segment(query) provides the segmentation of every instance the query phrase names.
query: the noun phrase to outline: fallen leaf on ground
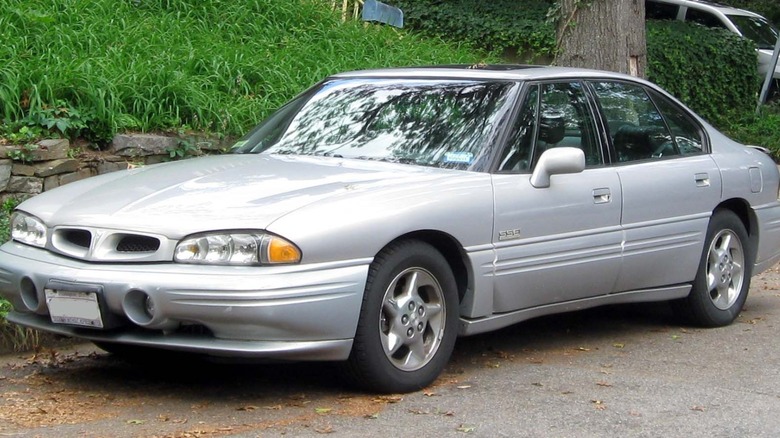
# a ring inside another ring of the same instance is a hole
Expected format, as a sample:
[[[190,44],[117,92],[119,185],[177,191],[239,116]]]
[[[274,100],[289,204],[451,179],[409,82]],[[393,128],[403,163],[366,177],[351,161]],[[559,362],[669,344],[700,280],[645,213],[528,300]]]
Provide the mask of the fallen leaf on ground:
[[[456,431],[466,433],[470,433],[474,431],[475,429],[475,427],[473,426],[469,426],[461,424],[460,426],[456,428]]]

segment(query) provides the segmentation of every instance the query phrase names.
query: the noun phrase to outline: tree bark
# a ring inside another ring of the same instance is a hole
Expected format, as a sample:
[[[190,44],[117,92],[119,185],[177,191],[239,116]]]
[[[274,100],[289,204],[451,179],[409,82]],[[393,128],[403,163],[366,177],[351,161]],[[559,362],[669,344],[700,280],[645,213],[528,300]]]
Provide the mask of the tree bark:
[[[557,35],[558,51],[554,61],[555,65],[609,70],[641,77],[645,76],[646,57],[645,22],[645,7],[644,0],[558,0],[560,4],[560,17],[558,21]]]

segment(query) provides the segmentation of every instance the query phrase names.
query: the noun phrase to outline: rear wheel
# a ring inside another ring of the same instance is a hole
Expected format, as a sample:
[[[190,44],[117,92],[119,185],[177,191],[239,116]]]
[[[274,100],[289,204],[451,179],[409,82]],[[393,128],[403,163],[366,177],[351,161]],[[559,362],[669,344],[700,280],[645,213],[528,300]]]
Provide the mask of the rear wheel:
[[[728,325],[736,319],[741,311],[747,298],[750,282],[753,253],[745,226],[736,214],[727,210],[718,210],[712,216],[707,233],[707,238],[696,277],[689,297],[675,302],[677,310],[694,323],[702,326],[713,327]]]
[[[389,246],[378,255],[370,268],[353,349],[347,363],[348,376],[358,385],[369,390],[384,392],[406,392],[419,389],[433,382],[445,367],[454,347],[458,320],[458,305],[457,286],[450,268],[443,256],[433,247],[423,242],[410,240]]]

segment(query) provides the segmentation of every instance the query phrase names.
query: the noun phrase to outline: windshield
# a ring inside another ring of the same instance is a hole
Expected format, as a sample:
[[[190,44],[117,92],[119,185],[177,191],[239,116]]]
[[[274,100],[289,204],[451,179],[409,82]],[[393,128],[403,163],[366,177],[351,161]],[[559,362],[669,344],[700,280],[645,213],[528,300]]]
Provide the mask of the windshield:
[[[504,112],[509,94],[515,83],[461,80],[396,79],[330,79],[286,105],[261,124],[236,145],[234,153],[257,153],[315,155],[398,162],[437,167],[469,169],[488,153],[487,143]]]
[[[771,26],[766,20],[760,17],[756,17],[739,15],[729,15],[728,17],[744,37],[749,39],[756,43],[759,49],[765,49],[772,50],[778,39],[778,31]]]

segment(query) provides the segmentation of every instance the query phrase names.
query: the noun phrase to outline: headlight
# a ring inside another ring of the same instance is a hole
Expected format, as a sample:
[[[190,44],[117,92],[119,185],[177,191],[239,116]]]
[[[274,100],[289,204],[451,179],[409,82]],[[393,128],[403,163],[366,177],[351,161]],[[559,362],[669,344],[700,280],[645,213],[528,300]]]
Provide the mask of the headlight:
[[[11,217],[11,236],[14,240],[31,245],[41,247],[45,247],[47,240],[47,229],[45,225],[40,219],[20,211],[15,211]]]
[[[287,264],[301,262],[301,252],[295,245],[283,238],[273,235],[260,232],[218,232],[190,236],[184,239],[177,245],[174,256],[174,261],[184,263],[232,265]]]

